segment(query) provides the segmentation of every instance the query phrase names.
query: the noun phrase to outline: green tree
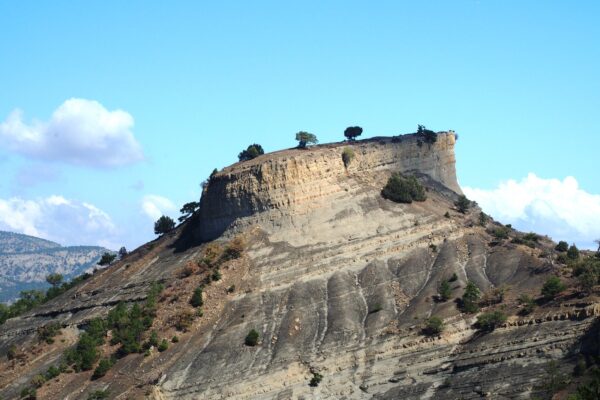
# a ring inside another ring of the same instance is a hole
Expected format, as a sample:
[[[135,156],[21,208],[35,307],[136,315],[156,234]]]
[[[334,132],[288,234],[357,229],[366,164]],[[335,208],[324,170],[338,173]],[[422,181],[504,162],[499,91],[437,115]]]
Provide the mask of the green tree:
[[[567,257],[572,260],[576,260],[579,259],[580,253],[576,245],[574,244],[572,244],[567,251]]]
[[[299,143],[297,148],[304,149],[309,144],[314,144],[318,143],[317,137],[314,134],[303,131],[299,131],[301,132],[296,133],[296,139]]]
[[[55,287],[59,286],[63,281],[63,277],[61,274],[57,273],[53,273],[46,276],[46,282]]]
[[[166,339],[162,339],[162,340],[158,346],[157,348],[159,352],[163,352],[167,350],[169,346],[169,344],[167,340]]]
[[[447,280],[443,280],[440,284],[438,291],[439,295],[439,299],[443,301],[446,301],[450,299],[452,292],[451,286]]]
[[[191,298],[190,303],[193,307],[201,307],[203,304],[203,297],[202,299],[203,292],[203,288],[204,287],[200,286],[195,289]]]
[[[461,301],[463,310],[468,313],[475,313],[479,310],[478,301],[480,297],[480,291],[476,285],[472,281],[468,281]]]
[[[108,399],[110,394],[111,393],[107,390],[97,390],[93,392],[92,392],[88,395],[87,400],[101,400]]]
[[[127,249],[123,246],[119,249],[118,256],[119,254],[119,259],[123,259],[128,253]]]
[[[503,312],[499,310],[494,310],[496,311],[491,311],[480,314],[482,315],[477,316],[477,320],[476,325],[478,329],[485,331],[492,331],[498,326],[505,322],[507,319],[507,315]]]
[[[480,212],[478,221],[480,226],[485,226],[487,223],[489,219],[489,218],[484,212]]]
[[[441,333],[444,329],[444,325],[443,321],[440,317],[436,316],[430,316],[432,317],[428,318],[423,329],[423,333],[427,335],[437,335]]]
[[[534,309],[536,304],[535,303],[534,299],[530,296],[526,294],[521,294],[518,299],[518,301],[522,306],[522,307],[519,313],[521,315],[527,315],[531,313]]]
[[[404,176],[398,173],[393,173],[388,180],[385,187],[383,188],[381,193],[384,198],[401,203],[412,203],[412,201],[425,201],[426,197],[425,190],[418,180],[413,176],[404,177]]]
[[[109,371],[113,364],[112,360],[108,358],[104,358],[99,361],[99,362],[93,373],[92,378],[93,380],[98,379],[106,375],[107,372]]]
[[[350,164],[353,159],[354,159],[355,155],[354,151],[351,148],[347,147],[346,149],[345,147],[342,153],[342,160],[346,169]]]
[[[464,195],[460,195],[458,199],[455,203],[456,208],[457,206],[458,211],[464,214],[467,212],[471,205],[471,201]]]
[[[437,134],[433,131],[428,129],[423,125],[418,125],[417,134],[417,135],[421,136],[426,143],[432,144],[436,142],[437,140]]]
[[[163,215],[155,222],[154,226],[154,230],[155,234],[160,235],[170,232],[175,227],[175,223],[172,218]]]
[[[554,299],[558,294],[566,289],[566,285],[556,276],[552,276],[547,279],[542,288],[541,291],[542,296],[548,300]]]
[[[260,144],[252,144],[246,149],[239,153],[238,158],[240,162],[250,160],[264,154],[264,150]]]
[[[309,386],[313,387],[317,387],[320,383],[322,381],[323,377],[324,376],[319,373],[315,372],[313,372],[313,376],[310,381],[309,384]]]
[[[188,218],[198,210],[200,206],[200,202],[189,202],[184,204],[180,210],[180,211],[183,215],[178,218],[179,222],[181,222],[187,219]]]
[[[259,334],[255,329],[251,329],[245,338],[245,345],[252,347],[257,345],[258,343],[259,338]]]
[[[591,377],[590,381],[585,384],[580,385],[577,389],[574,400],[596,400],[600,399],[600,370],[598,367],[594,367],[591,371]]]
[[[559,252],[567,252],[567,251],[569,247],[568,243],[565,241],[558,241],[560,242],[556,245],[555,250]]]
[[[97,264],[101,266],[104,266],[109,265],[116,259],[117,255],[112,253],[104,252]]]
[[[588,293],[588,294],[592,293],[593,289],[598,283],[599,278],[597,269],[592,268],[586,268],[582,273],[577,276],[578,284],[582,291]]]
[[[352,126],[354,127],[347,127],[344,132],[344,136],[350,141],[353,141],[357,139],[355,138],[359,136],[362,134],[363,130],[361,127],[357,126]]]

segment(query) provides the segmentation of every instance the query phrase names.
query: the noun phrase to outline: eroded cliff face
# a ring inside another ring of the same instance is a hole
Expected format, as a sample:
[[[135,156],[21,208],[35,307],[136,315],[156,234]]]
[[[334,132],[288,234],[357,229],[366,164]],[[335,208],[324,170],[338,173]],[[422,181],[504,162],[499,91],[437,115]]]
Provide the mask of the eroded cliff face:
[[[227,231],[238,231],[252,224],[258,224],[271,234],[299,223],[303,223],[302,217],[310,214],[312,218],[319,209],[326,214],[332,203],[355,201],[353,195],[362,190],[361,179],[387,179],[392,172],[417,172],[427,175],[455,192],[461,192],[456,179],[454,146],[457,136],[452,132],[439,134],[435,144],[426,144],[417,135],[406,135],[394,138],[377,138],[359,142],[317,146],[306,149],[292,149],[264,155],[251,161],[236,164],[223,170],[212,177],[202,197],[200,215],[199,234],[202,240],[213,240]],[[342,159],[342,152],[346,147],[354,152],[353,160],[346,166]],[[314,223],[314,219],[306,222]]]
[[[90,372],[64,374],[38,389],[39,399],[83,399],[94,390],[107,389],[112,398],[187,399],[423,399],[529,398],[544,386],[544,367],[550,360],[561,360],[560,368],[566,372],[584,337],[595,327],[600,309],[595,298],[566,298],[540,306],[530,316],[519,316],[518,295],[536,295],[547,276],[560,270],[552,255],[554,245],[544,237],[532,248],[492,238],[479,224],[477,208],[464,215],[453,209],[458,189],[454,168],[454,134],[441,134],[435,145],[418,145],[416,137],[406,137],[400,144],[385,138],[345,145],[332,145],[306,150],[286,150],[227,168],[213,177],[203,198],[200,215],[166,236],[130,254],[127,259],[49,303],[0,327],[0,352],[4,355],[11,344],[32,351],[23,361],[0,364],[0,393],[10,399],[36,375],[60,360],[60,352],[72,345],[86,320],[103,315],[119,301],[135,302],[143,299],[151,281],[161,280],[167,288],[159,300],[159,312],[153,327],[162,338],[181,337],[166,351],[132,355],[119,359],[106,376],[92,382]],[[475,315],[461,313],[453,299],[460,298],[469,279],[483,292],[506,285],[509,289],[501,306],[511,317],[494,332],[483,334],[473,327]],[[204,315],[195,319],[184,333],[177,330],[174,317],[195,310],[188,303],[194,289],[213,271],[199,268],[213,245],[225,245],[235,234],[245,242],[243,256],[220,265],[221,279],[204,287]],[[391,172],[415,172],[427,188],[427,201],[399,205],[382,198],[380,192]],[[52,348],[36,342],[35,329],[51,320],[60,320],[66,327]],[[429,338],[421,332],[424,320],[435,314],[447,324],[444,333]],[[176,250],[178,241],[196,232],[207,238],[224,233],[212,243]],[[434,300],[440,283],[456,273],[451,300],[444,302]],[[244,337],[253,328],[261,334],[258,346],[245,346]],[[346,169],[340,157],[344,147],[352,147],[356,156]],[[314,372],[324,376],[318,387],[308,385]],[[105,345],[105,356],[116,350]],[[181,272],[191,266],[191,274]]]

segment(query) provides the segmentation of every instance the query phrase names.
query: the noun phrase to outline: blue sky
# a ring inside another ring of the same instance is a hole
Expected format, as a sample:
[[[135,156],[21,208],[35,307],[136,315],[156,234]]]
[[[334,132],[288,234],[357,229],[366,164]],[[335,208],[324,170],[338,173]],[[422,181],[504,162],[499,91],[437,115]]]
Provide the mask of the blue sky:
[[[589,247],[600,234],[600,182],[596,173],[600,140],[598,120],[600,102],[599,2],[519,1],[445,1],[407,2],[390,1],[264,2],[155,2],[105,1],[5,1],[0,4],[0,166],[0,229],[36,234],[67,244],[97,244],[134,247],[153,237],[152,220],[160,212],[177,216],[179,206],[200,196],[200,184],[212,170],[233,163],[240,149],[257,141],[268,151],[294,146],[294,133],[301,129],[316,133],[321,142],[341,140],[344,127],[357,124],[364,128],[364,137],[412,132],[419,123],[436,130],[454,129],[460,136],[457,149],[459,179],[466,192],[497,218],[525,230],[533,229]]]

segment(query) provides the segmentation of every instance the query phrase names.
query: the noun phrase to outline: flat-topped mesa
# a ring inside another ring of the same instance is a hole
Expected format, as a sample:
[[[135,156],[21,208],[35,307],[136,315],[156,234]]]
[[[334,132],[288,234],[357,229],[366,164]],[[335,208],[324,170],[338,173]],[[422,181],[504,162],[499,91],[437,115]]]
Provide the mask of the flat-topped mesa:
[[[201,240],[205,241],[214,239],[225,233],[257,223],[268,231],[276,230],[289,222],[293,225],[295,217],[312,213],[319,209],[328,208],[335,202],[347,202],[352,195],[367,190],[379,189],[392,172],[416,172],[426,174],[455,192],[461,193],[456,177],[454,148],[456,137],[453,131],[438,133],[436,142],[432,144],[426,143],[417,134],[394,137],[381,137],[355,142],[343,142],[316,146],[305,149],[292,149],[266,154],[246,162],[237,163],[213,175],[201,199],[199,234]],[[342,160],[342,151],[346,148],[353,149],[354,157],[347,167]]]

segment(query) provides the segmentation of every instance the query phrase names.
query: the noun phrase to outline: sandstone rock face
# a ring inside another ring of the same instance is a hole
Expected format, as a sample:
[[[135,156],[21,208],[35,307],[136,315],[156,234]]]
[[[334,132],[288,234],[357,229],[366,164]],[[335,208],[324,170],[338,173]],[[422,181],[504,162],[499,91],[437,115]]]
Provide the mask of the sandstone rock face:
[[[454,147],[456,136],[451,132],[438,134],[438,140],[433,144],[423,143],[417,136],[405,135],[402,139],[380,138],[355,143],[319,146],[303,150],[297,149],[264,155],[249,162],[239,163],[225,169],[212,177],[201,201],[201,220],[199,231],[202,240],[213,240],[229,229],[235,230],[253,223],[258,223],[270,232],[288,228],[308,213],[313,218],[316,209],[328,208],[331,204],[350,199],[361,186],[359,181],[366,176],[388,177],[393,172],[418,172],[427,175],[456,192],[461,192],[456,179]],[[344,164],[342,156],[343,148],[353,149],[355,156],[347,168]]]
[[[585,336],[597,331],[598,304],[578,299],[542,306],[529,316],[518,316],[516,297],[523,293],[536,295],[545,278],[557,268],[545,253],[554,246],[543,238],[536,248],[493,240],[483,227],[477,226],[478,209],[464,216],[452,209],[459,190],[454,169],[454,135],[446,132],[434,145],[419,144],[414,136],[397,143],[385,138],[351,144],[356,156],[346,169],[341,159],[342,145],[274,153],[226,169],[212,178],[202,200],[200,215],[173,233],[130,254],[127,259],[31,313],[10,320],[0,327],[0,354],[4,354],[11,343],[22,347],[35,340],[35,328],[55,318],[74,330],[94,316],[101,316],[119,301],[143,300],[150,281],[161,280],[168,286],[160,307],[157,324],[168,321],[176,307],[187,307],[194,285],[179,274],[181,268],[200,259],[207,244],[174,251],[171,245],[191,231],[221,243],[238,234],[247,242],[243,257],[221,267],[222,279],[205,288],[204,315],[166,351],[146,357],[132,354],[118,361],[106,377],[90,382],[90,373],[69,374],[48,385],[41,398],[71,399],[84,398],[93,390],[108,389],[114,398],[195,399],[427,399],[526,398],[539,392],[545,378],[544,367],[550,360],[560,360],[562,369],[569,372],[571,356],[582,346]],[[510,288],[504,302],[509,318],[506,324],[485,335],[474,328],[475,315],[461,313],[454,301],[439,302],[434,299],[440,282],[454,274],[458,277],[452,284],[452,300],[461,296],[468,280],[475,282],[482,292],[508,284]],[[380,191],[389,175],[397,170],[417,174],[428,190],[426,202],[397,204],[381,198]],[[57,351],[33,357],[31,363],[21,368],[0,370],[0,394],[10,399],[36,374],[44,371],[59,358]],[[426,318],[435,315],[443,319],[447,328],[439,336],[427,337],[420,331]],[[253,328],[261,334],[258,346],[245,346],[244,337]],[[171,337],[174,331],[168,325],[156,325],[162,337]],[[324,376],[318,387],[308,385],[315,372]]]

